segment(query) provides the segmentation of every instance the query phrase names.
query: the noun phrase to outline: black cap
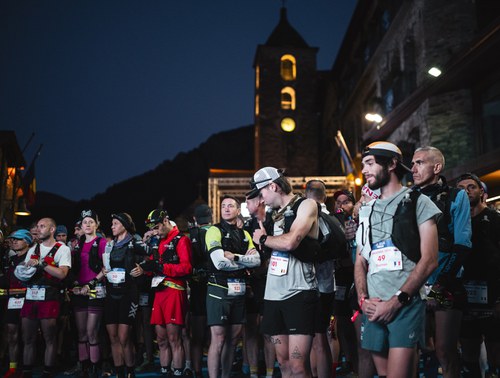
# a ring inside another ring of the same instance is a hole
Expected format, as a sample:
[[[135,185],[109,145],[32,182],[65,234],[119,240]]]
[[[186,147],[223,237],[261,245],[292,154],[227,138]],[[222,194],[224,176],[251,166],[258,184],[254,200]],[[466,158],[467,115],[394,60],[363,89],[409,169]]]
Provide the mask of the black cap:
[[[252,199],[258,197],[260,193],[260,189],[254,188],[253,189],[245,194],[247,200],[248,199]]]
[[[194,210],[194,216],[198,224],[207,224],[212,223],[213,220],[212,215],[212,209],[206,204],[199,204]]]
[[[354,203],[356,202],[354,196],[352,192],[347,190],[339,190],[335,192],[333,196],[334,200],[336,201],[340,195],[344,195],[346,196]]]

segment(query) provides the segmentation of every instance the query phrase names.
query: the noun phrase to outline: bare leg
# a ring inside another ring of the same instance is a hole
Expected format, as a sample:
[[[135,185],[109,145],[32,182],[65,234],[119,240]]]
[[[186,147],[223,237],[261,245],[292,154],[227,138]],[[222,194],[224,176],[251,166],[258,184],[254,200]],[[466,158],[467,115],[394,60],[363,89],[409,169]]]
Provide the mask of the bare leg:
[[[228,332],[227,330],[225,341],[222,350],[221,354],[221,358],[222,378],[228,378],[230,377],[235,348],[238,342],[241,335],[243,329],[243,325],[239,324],[227,326]]]
[[[44,358],[45,366],[50,367],[55,366],[57,354],[57,319],[41,319],[40,321],[44,339],[45,341],[45,356]]]
[[[160,364],[162,367],[166,367],[170,365],[172,357],[168,340],[168,335],[166,327],[161,325],[156,325],[157,343],[159,348],[160,354]]]
[[[24,343],[23,362],[24,366],[33,366],[35,359],[35,355],[36,341],[37,331],[39,323],[37,319],[22,318],[22,334]]]
[[[110,341],[112,355],[114,364],[116,367],[124,365],[124,355],[123,350],[118,334],[118,324],[108,324],[106,326],[108,333]]]
[[[259,314],[247,314],[247,322],[244,327],[245,328],[244,337],[244,347],[245,353],[247,357],[247,361],[250,367],[250,372],[254,374],[258,374],[258,350],[259,352],[258,343],[259,334],[258,331],[258,323]]]
[[[332,377],[332,366],[333,366],[331,354],[330,352],[327,338],[326,333],[316,333],[312,343],[311,356],[314,355],[316,360],[317,377],[324,378],[328,378]]]
[[[211,335],[211,340],[208,352],[208,356],[207,361],[209,377],[212,378],[217,378],[219,370],[221,357],[222,349],[224,345],[226,337],[226,327],[217,325],[210,327]]]
[[[458,352],[458,341],[462,315],[462,311],[451,309],[453,310],[435,311],[436,332],[435,337],[435,342],[436,354],[443,370],[443,378],[451,378],[458,377],[460,373],[460,366]]]
[[[174,369],[183,370],[185,357],[181,334],[181,326],[173,324],[168,324],[166,327],[168,340],[172,353],[172,368]]]

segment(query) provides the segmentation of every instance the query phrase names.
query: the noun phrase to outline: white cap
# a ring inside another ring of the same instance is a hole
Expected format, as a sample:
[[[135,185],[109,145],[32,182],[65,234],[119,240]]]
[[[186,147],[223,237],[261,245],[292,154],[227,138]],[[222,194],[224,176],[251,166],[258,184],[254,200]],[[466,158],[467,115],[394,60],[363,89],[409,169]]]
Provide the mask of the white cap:
[[[273,167],[264,167],[259,170],[254,174],[252,184],[256,189],[261,189],[265,187],[280,177],[282,177],[281,171]]]

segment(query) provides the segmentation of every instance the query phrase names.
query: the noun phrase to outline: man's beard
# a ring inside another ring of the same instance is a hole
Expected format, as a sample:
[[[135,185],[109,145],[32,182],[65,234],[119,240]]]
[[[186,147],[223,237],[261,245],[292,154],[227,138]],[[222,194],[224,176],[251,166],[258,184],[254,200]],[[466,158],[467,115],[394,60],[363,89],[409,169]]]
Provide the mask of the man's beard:
[[[477,197],[471,198],[468,200],[470,200],[470,204],[471,208],[475,207],[479,204],[480,204],[482,200],[481,196]]]
[[[382,167],[382,169],[379,173],[374,176],[375,180],[373,183],[368,185],[370,189],[375,190],[385,186],[390,182],[390,175],[389,171],[386,167]]]

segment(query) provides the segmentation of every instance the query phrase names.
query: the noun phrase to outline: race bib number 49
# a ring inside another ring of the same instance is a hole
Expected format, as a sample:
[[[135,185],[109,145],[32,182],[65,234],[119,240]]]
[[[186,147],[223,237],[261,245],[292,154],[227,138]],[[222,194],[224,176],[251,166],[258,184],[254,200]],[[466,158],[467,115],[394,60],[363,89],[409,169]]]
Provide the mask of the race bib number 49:
[[[369,261],[369,272],[372,274],[382,271],[395,271],[403,269],[402,254],[400,250],[394,245],[390,239],[388,239],[383,241],[372,244],[371,253]]]

